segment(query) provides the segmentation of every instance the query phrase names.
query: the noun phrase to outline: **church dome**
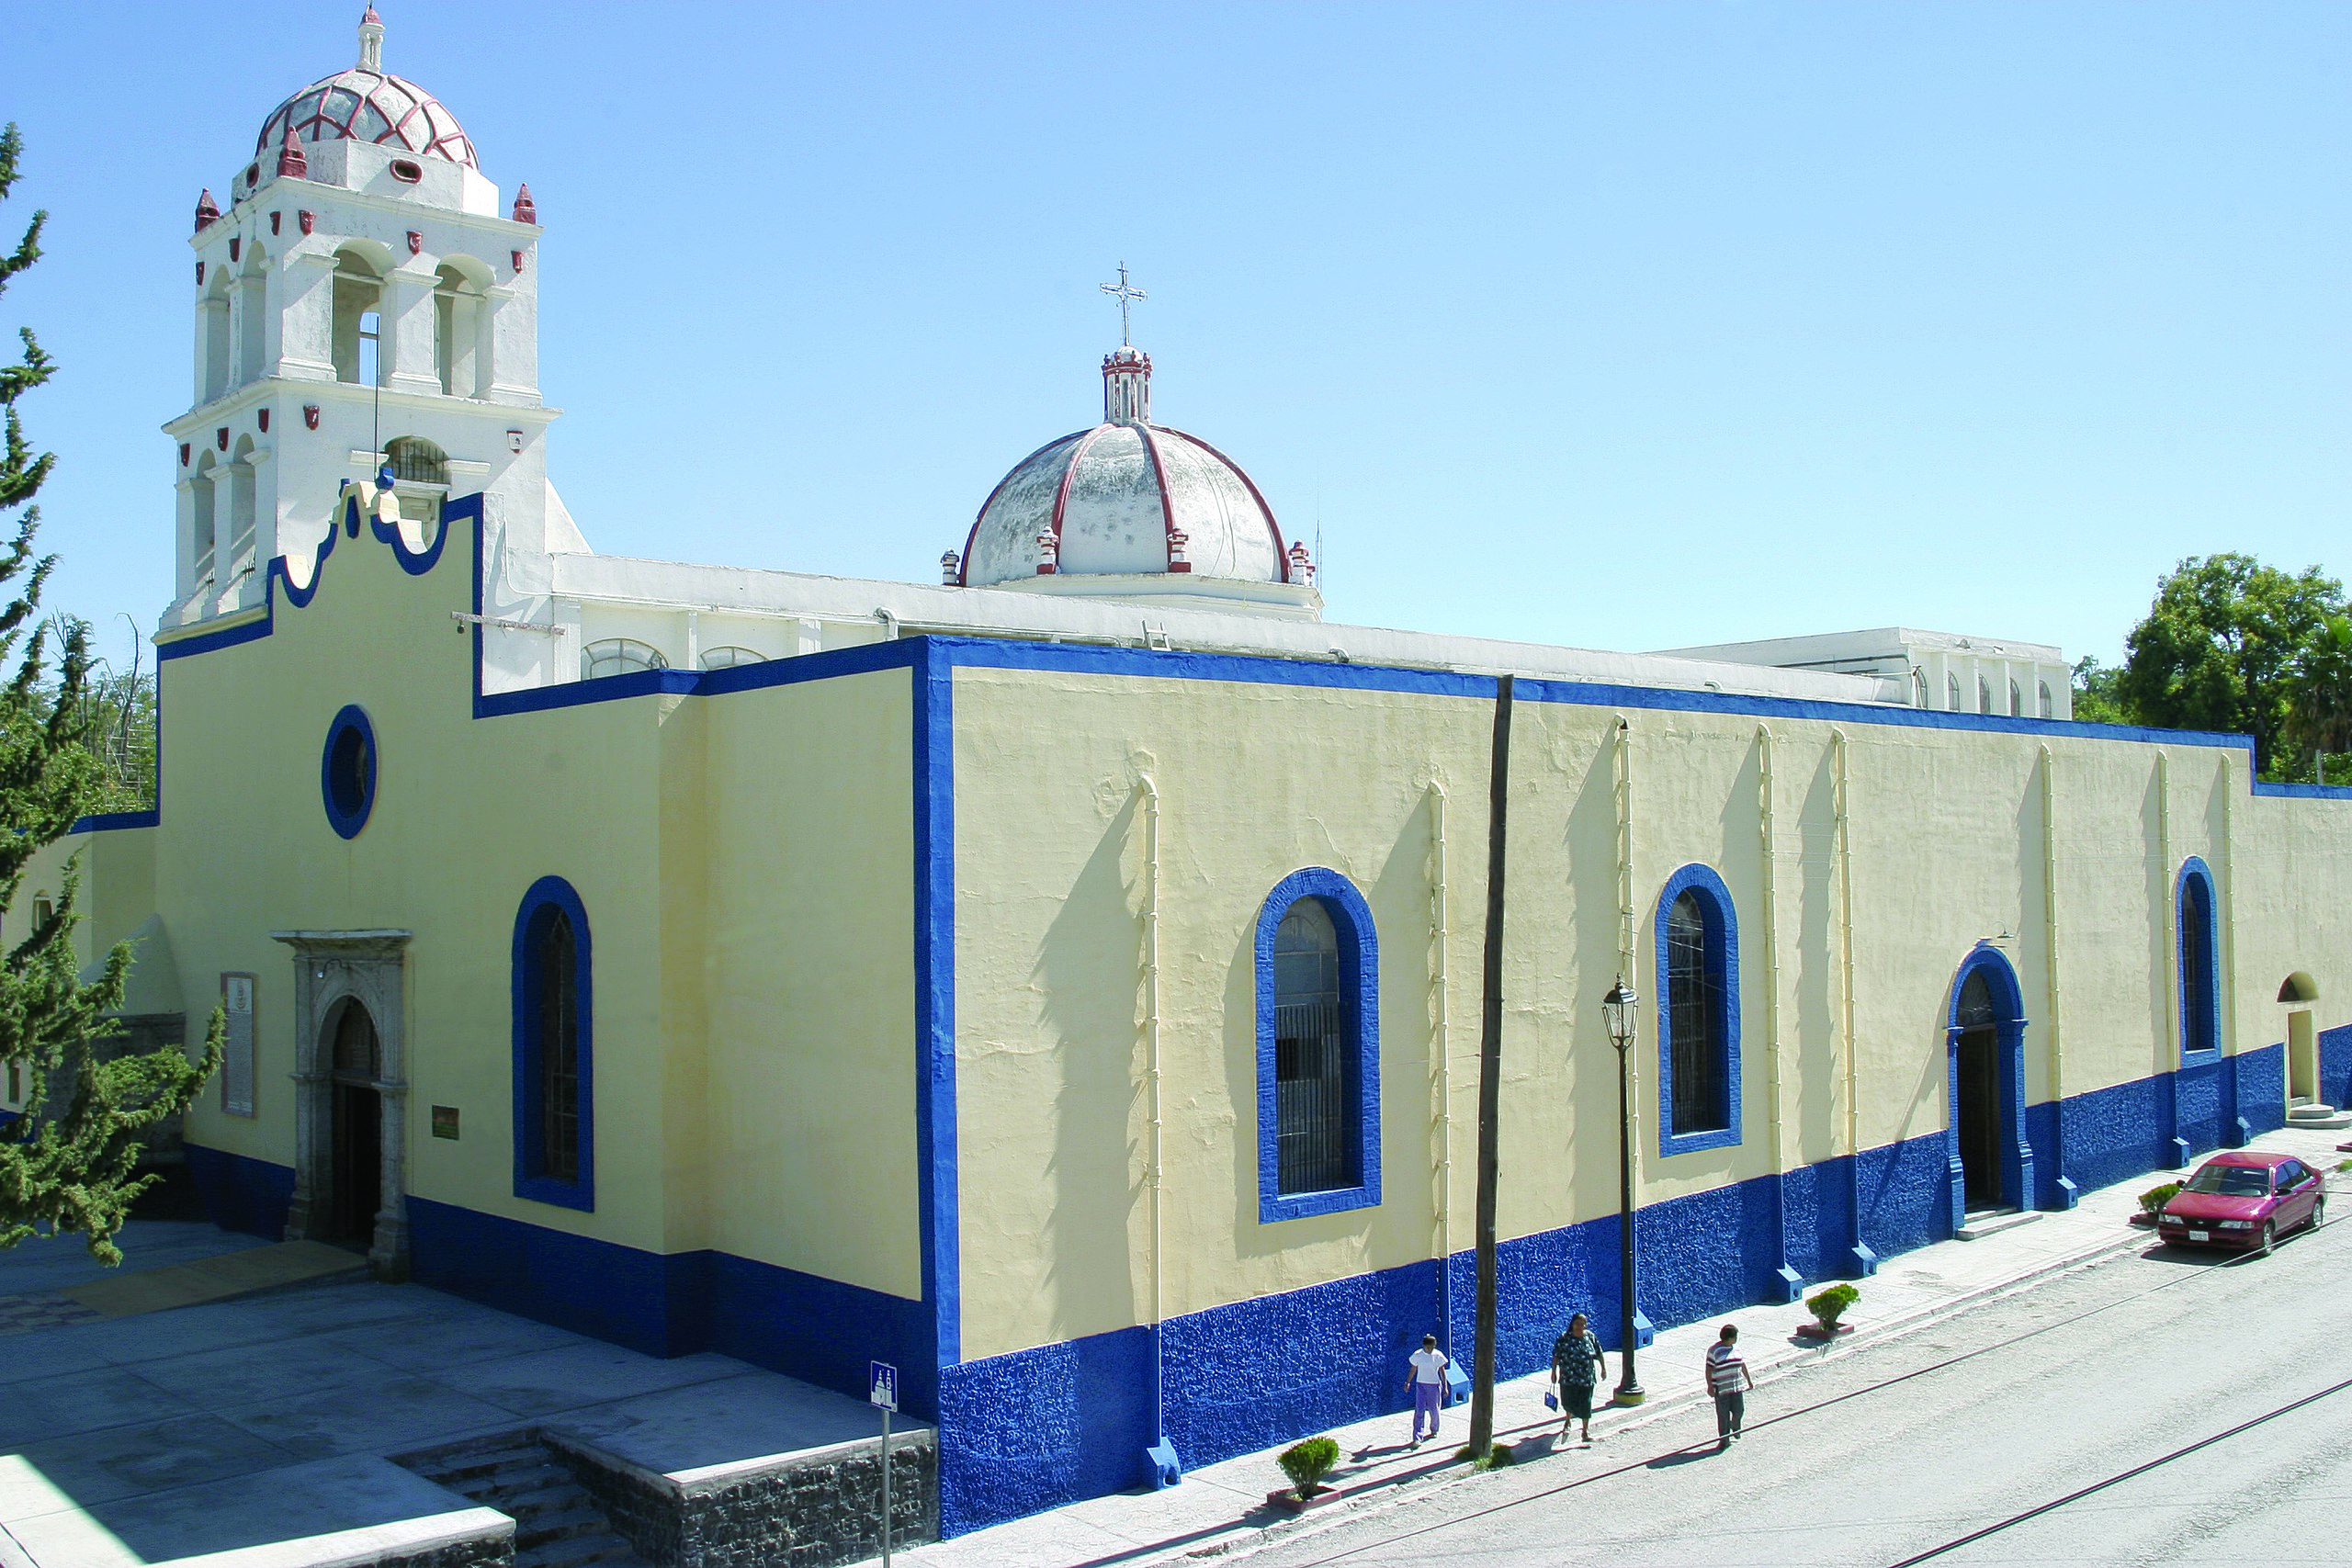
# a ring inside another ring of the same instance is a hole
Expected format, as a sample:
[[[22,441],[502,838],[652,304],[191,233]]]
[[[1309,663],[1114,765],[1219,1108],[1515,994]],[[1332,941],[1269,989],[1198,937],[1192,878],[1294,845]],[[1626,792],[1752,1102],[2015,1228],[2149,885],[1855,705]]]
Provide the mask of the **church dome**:
[[[316,82],[283,101],[265,122],[255,146],[257,154],[280,148],[289,128],[300,139],[312,143],[340,139],[364,141],[478,168],[474,148],[454,115],[423,87],[381,70],[382,22],[371,5],[359,26],[360,58],[354,66]]]
[[[1104,422],[1052,442],[1019,463],[990,493],[972,526],[956,581],[967,586],[1047,585],[1037,580],[1092,576],[1135,577],[1187,574],[1193,580],[1303,584],[1312,575],[1303,549],[1288,550],[1271,508],[1245,471],[1197,435],[1149,423],[1149,357],[1125,345],[1103,360]]]

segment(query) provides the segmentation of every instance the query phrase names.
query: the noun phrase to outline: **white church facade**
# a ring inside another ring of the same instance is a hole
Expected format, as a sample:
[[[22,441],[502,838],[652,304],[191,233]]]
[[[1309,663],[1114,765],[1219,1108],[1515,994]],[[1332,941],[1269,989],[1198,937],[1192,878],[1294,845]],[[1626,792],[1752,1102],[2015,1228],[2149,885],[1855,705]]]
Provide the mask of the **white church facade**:
[[[26,885],[53,895],[66,851],[82,854],[90,949],[137,935],[142,1018],[232,1009],[231,1063],[185,1121],[190,1168],[220,1224],[365,1246],[381,1269],[662,1355],[710,1349],[860,1394],[869,1359],[901,1367],[905,1404],[938,1427],[942,1526],[961,1531],[1397,1407],[1403,1355],[1430,1331],[1467,1356],[1489,757],[1500,673],[1513,674],[1499,1210],[1505,1372],[1538,1367],[1569,1309],[1617,1321],[1617,1065],[1598,1002],[1620,976],[1645,998],[1635,1059],[1640,1311],[1661,1325],[1773,1298],[1951,1234],[1969,1210],[2043,1208],[2280,1124],[2292,1101],[2352,1099],[2352,790],[2258,784],[2245,739],[2074,723],[2056,649],[1903,630],[1660,654],[1618,654],[1329,623],[1309,558],[1241,468],[1202,437],[1155,423],[1150,360],[1125,344],[1102,362],[1103,418],[974,483],[975,517],[943,523],[940,581],[911,583],[627,559],[592,551],[549,480],[534,344],[542,233],[527,194],[492,186],[450,111],[384,67],[372,10],[356,65],[288,99],[193,235],[194,401],[171,423],[176,592],[163,615],[158,807],[85,822]]]

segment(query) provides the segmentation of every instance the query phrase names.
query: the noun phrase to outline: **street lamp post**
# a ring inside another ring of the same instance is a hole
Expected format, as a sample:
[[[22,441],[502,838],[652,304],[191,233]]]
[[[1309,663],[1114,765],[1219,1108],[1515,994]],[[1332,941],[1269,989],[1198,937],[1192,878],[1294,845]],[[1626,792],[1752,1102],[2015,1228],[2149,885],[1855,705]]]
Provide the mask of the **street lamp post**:
[[[1621,1377],[1612,1397],[1619,1405],[1639,1404],[1645,1397],[1635,1372],[1636,1322],[1632,1111],[1630,1090],[1630,1049],[1637,1030],[1637,996],[1620,976],[1601,1003],[1607,1031],[1619,1057],[1621,1178]]]

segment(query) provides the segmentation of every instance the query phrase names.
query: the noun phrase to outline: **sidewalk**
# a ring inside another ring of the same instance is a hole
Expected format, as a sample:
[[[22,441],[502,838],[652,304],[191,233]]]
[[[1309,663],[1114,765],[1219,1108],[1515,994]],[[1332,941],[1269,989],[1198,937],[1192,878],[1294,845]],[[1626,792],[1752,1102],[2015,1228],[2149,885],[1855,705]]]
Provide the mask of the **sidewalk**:
[[[1266,1507],[1266,1493],[1287,1484],[1271,1450],[1191,1470],[1178,1487],[1092,1499],[893,1556],[926,1568],[1012,1568],[1016,1565],[1131,1568],[1247,1550],[1271,1538],[1318,1531],[1340,1518],[1419,1490],[1459,1483],[1476,1473],[1451,1459],[1466,1436],[1466,1404],[1447,1411],[1440,1439],[1414,1452],[1405,1445],[1409,1416],[1399,1411],[1332,1430],[1344,1457],[1329,1480],[1343,1496],[1296,1519]],[[1592,1459],[1612,1458],[1628,1433],[1702,1404],[1702,1358],[1724,1322],[1739,1325],[1742,1350],[1759,1382],[1795,1364],[1837,1355],[1942,1320],[1978,1302],[2121,1252],[2154,1246],[2153,1234],[2128,1224],[2141,1192],[2177,1174],[2159,1171],[2085,1194],[2075,1211],[2044,1213],[1980,1239],[1936,1243],[1882,1263],[1849,1315],[1855,1329],[1824,1348],[1799,1344],[1792,1331],[1812,1315],[1801,1303],[1754,1306],[1663,1331],[1636,1358],[1648,1401],[1634,1410],[1596,1409]],[[1540,1373],[1497,1385],[1497,1440],[1513,1444],[1523,1460],[1547,1453],[1559,1419],[1543,1407],[1545,1377]],[[2294,1154],[2332,1173],[2341,1130],[2281,1129],[2255,1139],[2248,1148]],[[1692,1440],[1713,1438],[1712,1420],[1690,1427]]]

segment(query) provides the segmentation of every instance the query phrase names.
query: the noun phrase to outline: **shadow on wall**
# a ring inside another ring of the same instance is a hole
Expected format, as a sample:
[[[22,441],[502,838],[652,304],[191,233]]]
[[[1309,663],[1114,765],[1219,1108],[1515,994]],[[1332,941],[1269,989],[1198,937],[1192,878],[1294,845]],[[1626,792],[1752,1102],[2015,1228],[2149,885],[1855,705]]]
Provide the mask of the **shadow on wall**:
[[[1054,1144],[1048,1169],[1055,1197],[1046,1226],[1050,1239],[1045,1281],[1057,1334],[1080,1334],[1102,1324],[1134,1322],[1143,1316],[1130,1259],[1142,1198],[1137,1174],[1142,1165],[1135,1136],[1143,1066],[1139,1003],[1143,953],[1140,876],[1131,889],[1126,862],[1139,852],[1139,795],[1132,791],[1104,829],[1050,924],[1035,969],[1043,1036],[1052,1041],[1060,1076],[1053,1104]],[[1104,976],[1137,976],[1138,985],[1123,989],[1102,985]]]

